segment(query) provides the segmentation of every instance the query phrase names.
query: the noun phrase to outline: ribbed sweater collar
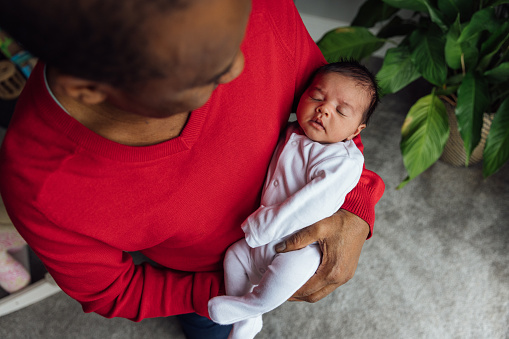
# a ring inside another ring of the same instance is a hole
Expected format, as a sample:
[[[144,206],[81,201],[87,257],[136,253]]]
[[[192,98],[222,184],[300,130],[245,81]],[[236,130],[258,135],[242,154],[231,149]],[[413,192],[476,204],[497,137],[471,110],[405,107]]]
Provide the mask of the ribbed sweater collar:
[[[200,136],[208,108],[209,102],[200,108],[192,112],[180,136],[158,144],[149,146],[127,146],[107,139],[95,133],[70,116],[52,94],[45,79],[45,65],[40,63],[35,67],[25,89],[32,94],[32,105],[36,108],[37,114],[41,116],[51,127],[67,137],[79,146],[96,155],[118,161],[133,162],[141,162],[155,160],[191,149]]]

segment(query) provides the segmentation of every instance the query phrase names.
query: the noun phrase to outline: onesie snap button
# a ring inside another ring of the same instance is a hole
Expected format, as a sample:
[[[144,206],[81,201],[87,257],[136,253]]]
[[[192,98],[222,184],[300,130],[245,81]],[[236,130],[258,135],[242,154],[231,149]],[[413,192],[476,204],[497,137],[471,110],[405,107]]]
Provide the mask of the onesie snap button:
[[[297,141],[293,141],[290,143],[294,146],[298,145],[297,144]]]
[[[278,180],[274,180],[274,184],[273,182],[274,186],[276,186],[276,188],[279,184]]]
[[[265,269],[261,268],[260,267],[259,271],[262,275],[263,274],[267,271]]]

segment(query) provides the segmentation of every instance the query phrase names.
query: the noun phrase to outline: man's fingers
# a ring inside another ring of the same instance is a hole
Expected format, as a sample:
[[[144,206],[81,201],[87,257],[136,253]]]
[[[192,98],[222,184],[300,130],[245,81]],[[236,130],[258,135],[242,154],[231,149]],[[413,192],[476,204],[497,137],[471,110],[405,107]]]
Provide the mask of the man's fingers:
[[[300,301],[315,302],[320,300],[337,288],[342,283],[338,283],[336,274],[338,273],[335,268],[334,263],[328,260],[327,253],[322,246],[323,255],[321,264],[318,268],[316,273],[291,297]]]
[[[303,300],[309,296],[314,294],[324,288],[328,285],[324,280],[322,276],[318,274],[315,274],[291,297],[301,300]]]
[[[294,294],[289,300],[294,301],[317,302],[332,292],[338,287],[349,281],[354,275],[365,239],[369,232],[369,225],[363,220],[351,213],[343,210],[340,210],[332,216],[314,224],[308,228],[304,229],[287,240],[285,252],[301,248],[316,241],[318,244],[322,253],[322,258],[321,263],[314,276]]]
[[[300,295],[298,290],[289,300],[292,301],[303,301],[311,303],[315,303],[324,298],[335,290],[339,285],[340,284],[329,284],[320,289],[315,292],[308,295]]]
[[[303,301],[311,303],[315,303],[319,301],[327,296],[335,290],[338,286],[339,285],[327,285],[327,286],[320,290],[315,293],[312,294],[305,297],[301,297],[300,300]]]

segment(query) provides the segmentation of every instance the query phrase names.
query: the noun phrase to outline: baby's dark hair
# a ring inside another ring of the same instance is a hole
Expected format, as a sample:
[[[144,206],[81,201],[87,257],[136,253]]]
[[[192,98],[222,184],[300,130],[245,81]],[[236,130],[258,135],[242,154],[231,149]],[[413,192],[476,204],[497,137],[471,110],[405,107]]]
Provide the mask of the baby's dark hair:
[[[337,62],[324,65],[318,68],[310,79],[310,84],[317,75],[328,73],[338,73],[354,79],[356,80],[358,85],[362,86],[368,93],[371,97],[370,103],[364,114],[364,119],[363,123],[368,124],[370,118],[380,101],[379,94],[379,87],[375,77],[365,66],[354,60],[341,60]]]

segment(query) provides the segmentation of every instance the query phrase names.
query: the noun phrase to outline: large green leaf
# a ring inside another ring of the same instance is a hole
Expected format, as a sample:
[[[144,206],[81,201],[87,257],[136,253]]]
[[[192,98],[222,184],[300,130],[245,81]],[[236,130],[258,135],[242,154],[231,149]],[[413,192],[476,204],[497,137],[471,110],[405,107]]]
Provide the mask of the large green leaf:
[[[376,23],[387,20],[394,14],[400,10],[391,6],[387,4],[381,0],[367,0],[359,9],[356,16],[351,23],[351,26],[359,26],[368,28],[373,27]]]
[[[412,61],[424,78],[431,83],[439,87],[443,85],[447,76],[447,67],[444,54],[445,44],[445,39],[439,30],[431,29],[426,32],[420,31],[413,32],[410,38],[412,49]]]
[[[397,36],[407,36],[417,28],[417,23],[412,20],[404,20],[396,14],[389,22],[383,26],[377,34],[377,37],[386,39]]]
[[[481,50],[482,59],[479,63],[479,69],[483,70],[487,68],[490,64],[493,58],[500,54],[501,50],[505,44],[509,41],[509,22],[505,21],[495,30],[490,35],[487,40],[482,43]]]
[[[461,33],[461,29],[460,16],[458,15],[454,23],[451,25],[446,37],[446,42],[444,51],[445,53],[445,59],[449,67],[455,70],[461,69],[461,59],[462,51],[460,42],[458,42],[459,37]]]
[[[473,14],[471,21],[466,24],[461,33],[459,40],[459,42],[470,41],[472,45],[476,45],[482,31],[486,30],[490,32],[494,31],[498,28],[499,24],[496,20],[494,8],[490,7],[478,11]]]
[[[335,62],[343,58],[351,58],[359,60],[369,56],[385,44],[385,40],[376,37],[367,29],[363,27],[341,27],[328,32],[317,42],[318,46],[328,62]]]
[[[470,70],[477,66],[480,54],[478,42],[483,31],[495,32],[500,30],[500,24],[496,21],[494,8],[486,8],[475,13],[470,21],[462,29],[459,15],[449,29],[446,40],[445,49],[445,56],[448,66],[454,69],[459,69],[464,63],[466,70]],[[491,43],[494,39],[489,39],[490,45],[490,51],[494,49]]]
[[[501,168],[509,159],[509,97],[502,102],[502,104],[496,113],[486,142],[486,146],[483,155],[483,176],[487,177],[493,174]]]
[[[480,140],[484,112],[490,103],[488,87],[484,78],[473,72],[469,72],[465,76],[462,83],[458,89],[458,98],[455,113],[458,123],[458,129],[463,140],[467,158],[466,165],[468,165],[469,160],[472,150],[476,147]]]
[[[437,3],[438,8],[440,9],[449,20],[454,21],[459,15],[460,7],[456,0],[438,0]]]
[[[463,57],[466,71],[472,70],[475,69],[476,65],[478,64],[479,56],[479,50],[477,46],[468,41],[464,42],[461,42],[461,48],[463,53]]]
[[[456,95],[457,88],[462,82],[465,74],[459,73],[458,74],[452,75],[447,78],[446,87],[447,88],[454,86],[456,87],[454,94]],[[448,93],[450,94],[446,94],[446,95],[453,94],[453,93]]]
[[[460,18],[458,14],[457,19],[451,26],[447,34],[444,52],[446,62],[449,67],[456,70],[460,69],[464,65],[467,70],[474,68],[477,64],[479,55],[479,51],[476,45],[476,41],[467,39],[467,40],[460,41],[461,29]]]
[[[443,15],[440,11],[432,5],[430,1],[426,0],[382,0],[385,2],[394,7],[427,13],[433,22],[445,32],[447,29]]]
[[[397,92],[421,76],[412,62],[410,52],[408,48],[403,46],[387,50],[382,66],[376,76],[383,95]]]
[[[445,34],[448,30],[448,26],[445,19],[443,14],[429,2],[425,1],[424,3],[426,6],[430,17],[433,23],[434,22]]]
[[[459,14],[461,21],[468,21],[474,3],[470,0],[438,0],[437,3],[438,8],[442,11],[444,15],[449,21],[449,22],[453,22]]]
[[[398,189],[406,185],[409,181],[417,176],[428,168],[439,159],[442,153],[449,135],[449,128],[448,119],[445,106],[441,100],[434,93],[420,99],[413,105],[408,113],[402,128],[402,137],[400,146],[405,167],[408,173],[408,177],[398,186]]]
[[[485,72],[484,75],[488,80],[489,81],[493,83],[500,83],[509,81],[509,62],[505,62],[492,69]]]
[[[394,7],[398,8],[411,10],[416,11],[427,12],[427,0],[382,0],[386,3]]]

